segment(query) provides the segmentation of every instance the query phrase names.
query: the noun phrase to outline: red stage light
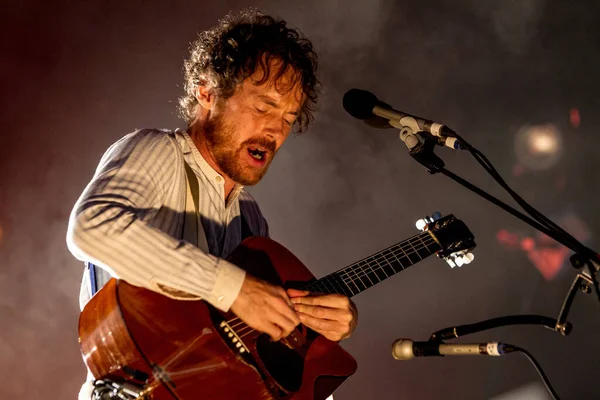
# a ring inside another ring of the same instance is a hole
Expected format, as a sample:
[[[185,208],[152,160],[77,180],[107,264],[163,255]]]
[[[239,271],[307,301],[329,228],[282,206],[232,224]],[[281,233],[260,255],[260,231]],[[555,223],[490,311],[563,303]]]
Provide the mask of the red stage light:
[[[570,122],[572,126],[572,127],[577,128],[580,126],[581,121],[581,117],[578,109],[576,108],[571,108],[570,111]]]

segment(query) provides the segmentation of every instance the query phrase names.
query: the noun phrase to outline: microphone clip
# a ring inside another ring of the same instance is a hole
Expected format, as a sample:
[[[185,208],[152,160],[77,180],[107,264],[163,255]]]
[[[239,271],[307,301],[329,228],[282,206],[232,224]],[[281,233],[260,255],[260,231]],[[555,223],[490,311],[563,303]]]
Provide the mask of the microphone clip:
[[[438,173],[445,165],[442,159],[437,156],[434,152],[435,147],[439,145],[438,138],[427,132],[422,132],[424,131],[414,133],[409,127],[404,126],[400,129],[399,138],[405,143],[409,149],[409,155],[422,165],[426,167],[428,171],[432,174]]]

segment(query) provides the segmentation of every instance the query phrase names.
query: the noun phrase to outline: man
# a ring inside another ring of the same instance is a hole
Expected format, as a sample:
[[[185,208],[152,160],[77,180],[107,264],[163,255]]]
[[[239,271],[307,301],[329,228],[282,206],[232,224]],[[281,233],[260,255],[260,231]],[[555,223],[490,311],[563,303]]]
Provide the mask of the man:
[[[347,297],[340,295],[319,295],[275,286],[254,277],[224,259],[242,240],[245,229],[255,236],[268,236],[267,224],[253,198],[242,187],[257,184],[265,174],[276,153],[293,129],[302,130],[309,125],[318,95],[317,58],[310,41],[286,26],[286,22],[252,11],[244,11],[226,16],[214,29],[203,32],[192,46],[189,59],[185,61],[185,95],[180,99],[181,113],[188,123],[188,131],[141,130],[128,135],[117,142],[105,153],[95,174],[75,206],[70,219],[67,240],[69,248],[75,257],[102,268],[85,270],[80,300],[82,308],[92,295],[92,281],[103,285],[111,276],[174,298],[201,298],[222,311],[230,310],[250,326],[278,340],[290,334],[300,322],[332,340],[340,340],[350,335],[356,325],[357,311]],[[186,209],[189,205],[189,176],[197,180],[199,190],[197,247],[185,239],[190,225],[186,223]],[[81,399],[89,395],[82,388]]]

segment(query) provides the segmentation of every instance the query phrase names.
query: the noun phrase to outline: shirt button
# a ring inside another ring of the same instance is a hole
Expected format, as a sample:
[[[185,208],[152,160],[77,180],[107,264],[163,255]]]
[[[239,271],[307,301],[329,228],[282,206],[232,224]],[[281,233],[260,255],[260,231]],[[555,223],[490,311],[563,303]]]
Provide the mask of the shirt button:
[[[216,176],[215,181],[216,179],[216,182],[220,183],[222,181],[222,177],[220,176]]]
[[[217,300],[219,303],[223,301],[224,299],[224,295],[223,297],[222,295],[218,297]]]

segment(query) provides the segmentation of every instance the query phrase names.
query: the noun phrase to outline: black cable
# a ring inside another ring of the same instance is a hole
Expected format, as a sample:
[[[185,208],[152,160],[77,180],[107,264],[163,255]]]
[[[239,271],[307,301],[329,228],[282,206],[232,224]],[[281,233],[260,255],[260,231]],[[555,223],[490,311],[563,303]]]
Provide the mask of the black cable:
[[[463,186],[479,195],[494,204],[538,230],[554,239],[568,248],[572,248],[571,245],[564,236],[558,234],[553,230],[549,229],[546,225],[541,224],[537,220],[530,218],[491,195],[474,185],[443,167],[437,167],[435,172],[439,172],[447,176]]]
[[[510,352],[518,352],[524,354],[530,361],[534,366],[541,378],[548,391],[551,395],[554,400],[560,400],[558,396],[544,372],[543,370],[535,358],[526,350],[522,348],[515,346],[511,345],[507,345]]]
[[[536,209],[526,202],[515,192],[511,189],[498,172],[493,165],[482,152],[472,146],[461,137],[458,138],[464,143],[466,148],[471,154],[513,198],[524,210],[541,223],[547,226],[548,228],[556,230],[570,236],[568,233]],[[571,239],[575,239],[571,237]]]
[[[540,325],[552,330],[556,331],[557,320],[555,319],[539,315],[509,315],[485,320],[480,322],[455,326],[442,329],[431,334],[430,341],[439,341],[448,340],[504,326],[517,325]],[[572,323],[566,322],[566,327],[564,335],[568,335],[571,331],[572,327]]]
[[[456,136],[461,142],[461,143],[484,168],[513,198],[521,207],[533,217],[551,230],[555,230],[562,233],[567,236],[572,240],[576,240],[573,237],[552,221],[536,209],[530,205],[515,192],[510,188],[492,164],[482,152],[475,148],[464,139],[457,134]]]
[[[518,204],[530,215],[542,225],[547,228],[547,230],[563,237],[563,244],[568,243],[567,247],[571,248],[573,251],[582,253],[585,257],[593,257],[596,253],[589,249],[562,228],[532,206],[523,199],[513,190],[509,186],[500,175],[485,155],[475,148],[464,139],[460,135],[456,134],[456,138],[460,141],[461,144],[475,159],[494,179],[501,187],[505,189]]]

